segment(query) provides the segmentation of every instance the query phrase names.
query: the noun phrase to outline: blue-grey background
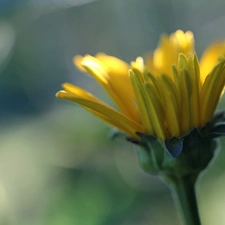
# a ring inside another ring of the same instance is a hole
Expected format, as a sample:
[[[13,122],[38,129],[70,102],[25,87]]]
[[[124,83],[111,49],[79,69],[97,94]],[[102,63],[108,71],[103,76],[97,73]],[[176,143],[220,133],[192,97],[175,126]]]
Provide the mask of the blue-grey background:
[[[0,224],[5,225],[152,225],[177,225],[181,224],[168,189],[159,179],[145,174],[139,169],[135,153],[131,144],[119,139],[113,141],[109,140],[110,128],[74,104],[55,98],[55,94],[64,82],[71,82],[84,88],[111,104],[109,99],[94,80],[78,71],[72,63],[73,55],[102,52],[121,58],[128,62],[151,51],[157,46],[159,35],[163,32],[171,33],[178,29],[194,31],[196,43],[196,50],[199,56],[206,46],[215,39],[225,39],[225,0],[188,0],[97,0],[0,0]],[[198,184],[197,194],[203,225],[223,225],[225,221],[224,209],[225,205],[225,165],[224,139],[221,139],[222,147],[221,152]],[[219,108],[223,109],[225,105],[222,99]]]

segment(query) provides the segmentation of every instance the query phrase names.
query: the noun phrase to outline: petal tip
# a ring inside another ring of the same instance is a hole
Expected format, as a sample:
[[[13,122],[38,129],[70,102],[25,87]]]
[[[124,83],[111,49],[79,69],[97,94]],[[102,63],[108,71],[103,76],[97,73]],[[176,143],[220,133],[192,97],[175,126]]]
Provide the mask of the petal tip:
[[[56,98],[63,98],[66,92],[63,90],[59,90],[61,91],[58,91],[55,95]]]

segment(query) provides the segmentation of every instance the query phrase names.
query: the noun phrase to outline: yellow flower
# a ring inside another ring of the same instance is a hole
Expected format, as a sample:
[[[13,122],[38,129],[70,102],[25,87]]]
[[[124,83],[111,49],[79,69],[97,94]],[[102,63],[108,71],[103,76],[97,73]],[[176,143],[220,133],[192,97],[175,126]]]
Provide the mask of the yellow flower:
[[[162,35],[159,46],[146,61],[139,57],[129,65],[117,58],[99,52],[95,57],[88,55],[83,57],[79,56],[74,57],[74,62],[79,69],[92,75],[96,80],[105,90],[118,108],[118,110],[111,108],[86,91],[78,87],[68,83],[63,84],[64,90],[59,91],[55,96],[72,101],[80,105],[93,114],[132,138],[138,140],[139,137],[136,132],[146,133],[154,136],[162,140],[167,140],[173,137],[180,137],[188,132],[194,127],[201,128],[212,119],[215,110],[224,88],[225,80],[225,60],[223,57],[225,53],[225,42],[215,42],[207,48],[199,63],[194,48],[194,38],[192,32],[185,32],[179,30],[169,36]]]

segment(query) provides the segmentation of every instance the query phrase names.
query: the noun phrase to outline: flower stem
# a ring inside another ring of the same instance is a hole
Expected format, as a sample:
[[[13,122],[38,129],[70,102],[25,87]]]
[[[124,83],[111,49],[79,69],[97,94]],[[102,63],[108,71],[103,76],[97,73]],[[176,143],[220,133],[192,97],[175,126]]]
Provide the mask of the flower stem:
[[[177,210],[182,212],[185,225],[201,225],[198,209],[195,191],[195,183],[196,179],[194,179],[190,176],[184,176],[186,177],[170,179],[172,185],[171,185],[173,193],[174,200],[177,207]]]

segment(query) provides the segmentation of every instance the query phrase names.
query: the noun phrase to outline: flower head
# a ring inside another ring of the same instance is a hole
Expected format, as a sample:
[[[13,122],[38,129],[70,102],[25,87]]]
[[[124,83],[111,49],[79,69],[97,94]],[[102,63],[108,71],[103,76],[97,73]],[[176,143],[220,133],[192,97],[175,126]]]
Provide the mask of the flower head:
[[[194,51],[194,38],[192,32],[185,32],[179,30],[169,36],[162,34],[159,45],[153,53],[151,57],[147,58],[145,63],[141,56],[129,65],[118,58],[101,53],[98,54],[94,57],[89,55],[74,57],[74,62],[79,69],[90,74],[105,90],[118,108],[118,110],[112,108],[105,104],[88,92],[78,87],[68,83],[63,84],[64,90],[58,92],[57,97],[70,100],[80,105],[93,114],[132,138],[138,140],[137,132],[152,135],[162,140],[168,140],[174,137],[181,137],[197,126],[198,130],[207,124],[212,118],[218,102],[223,91],[225,80],[225,60],[223,56],[225,52],[225,42],[215,42],[207,48],[203,54],[200,63]]]
[[[89,55],[74,57],[74,62],[79,69],[90,74],[105,90],[118,108],[117,110],[105,104],[88,92],[78,87],[68,83],[63,84],[64,90],[59,91],[55,96],[75,102],[96,116],[100,118],[126,135],[128,141],[135,143],[140,167],[147,173],[160,176],[169,184],[176,189],[187,220],[187,224],[201,224],[198,215],[193,186],[200,172],[206,168],[213,157],[215,152],[218,148],[218,142],[214,139],[220,136],[225,136],[225,123],[220,123],[225,121],[224,113],[214,114],[216,107],[224,89],[225,81],[225,43],[221,42],[214,43],[207,48],[199,61],[194,49],[194,38],[192,33],[179,30],[169,36],[163,35],[157,48],[144,62],[143,58],[139,57],[129,65],[117,58],[100,53],[94,57]],[[192,204],[188,203],[189,198]]]

